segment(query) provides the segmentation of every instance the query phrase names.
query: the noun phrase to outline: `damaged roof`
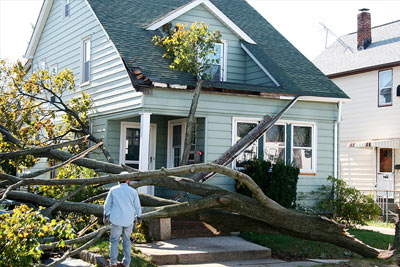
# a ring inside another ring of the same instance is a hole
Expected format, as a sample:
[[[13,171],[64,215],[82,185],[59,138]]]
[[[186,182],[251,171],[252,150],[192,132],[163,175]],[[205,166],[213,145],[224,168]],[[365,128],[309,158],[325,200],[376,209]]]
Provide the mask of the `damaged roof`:
[[[253,45],[242,40],[242,43],[272,75],[281,87],[245,86],[238,84],[238,87],[252,88],[260,92],[290,95],[297,95],[342,98],[350,98],[332,82],[273,27],[255,10],[245,0],[210,0],[218,9],[257,43]],[[169,69],[170,60],[163,58],[163,48],[154,46],[151,41],[158,32],[145,29],[148,25],[192,1],[186,0],[148,0],[144,2],[140,0],[87,0],[126,63],[129,64],[133,59],[133,64],[141,68],[143,74],[154,82],[159,82],[173,84],[182,84],[192,86],[197,82],[191,74]],[[236,87],[229,83],[218,83],[218,87],[229,89]]]

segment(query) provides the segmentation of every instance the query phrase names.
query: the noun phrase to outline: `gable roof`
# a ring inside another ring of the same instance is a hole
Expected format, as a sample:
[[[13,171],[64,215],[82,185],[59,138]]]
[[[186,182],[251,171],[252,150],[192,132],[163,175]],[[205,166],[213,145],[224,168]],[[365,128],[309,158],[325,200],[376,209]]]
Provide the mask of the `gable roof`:
[[[332,44],[313,60],[317,67],[327,75],[344,74],[348,72],[367,70],[375,66],[383,66],[389,64],[396,63],[400,66],[400,20],[396,21],[371,28],[372,42],[365,50],[357,50],[357,32],[348,34],[342,36]],[[341,44],[340,41],[341,40],[345,45]]]
[[[257,60],[257,65],[264,67],[280,86],[272,87],[254,86],[254,90],[264,93],[270,93],[284,95],[294,95],[313,96],[345,99],[350,98],[323,74],[276,30],[255,10],[244,0],[208,0],[201,3],[209,2],[220,11],[235,25],[246,33],[256,44],[248,43],[242,39],[242,44]],[[145,4],[140,0],[84,0],[87,1],[128,67],[138,66],[145,76],[156,82],[194,86],[196,82],[195,78],[190,74],[169,69],[170,60],[163,58],[163,48],[157,47],[151,42],[152,38],[157,32],[150,30],[146,30],[146,27],[186,6],[192,2],[199,2],[199,0],[146,0]],[[233,87],[231,83],[220,83],[218,88]],[[40,33],[32,37],[31,42],[36,43],[40,37]],[[47,15],[42,17],[41,21],[47,21]],[[33,57],[34,49],[29,52]],[[211,87],[216,83],[209,83]]]
[[[156,20],[152,23],[150,25],[146,26],[146,30],[156,30],[162,26],[183,14],[199,5],[202,5],[209,11],[214,15],[221,21],[234,33],[240,38],[249,43],[255,44],[255,41],[250,37],[231,20],[223,13],[213,4],[208,0],[195,0],[187,4],[178,8],[166,15]]]

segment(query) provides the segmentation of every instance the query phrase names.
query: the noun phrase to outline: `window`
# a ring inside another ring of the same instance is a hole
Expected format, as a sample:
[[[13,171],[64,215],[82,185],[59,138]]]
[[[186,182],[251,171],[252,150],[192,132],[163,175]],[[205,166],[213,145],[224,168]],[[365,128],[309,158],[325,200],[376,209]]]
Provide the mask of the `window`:
[[[45,70],[46,68],[46,63],[45,59],[43,59],[39,61],[39,70]]]
[[[256,120],[250,120],[246,121],[244,120],[242,121],[236,121],[235,126],[236,129],[235,134],[235,143],[236,143],[241,139],[246,136],[249,132],[257,126],[258,121]],[[235,167],[241,169],[239,168],[243,168],[244,162],[251,160],[255,158],[258,158],[258,142],[256,141],[243,151],[236,159],[236,163]]]
[[[54,64],[50,66],[50,68],[49,72],[50,72],[49,74],[53,75],[57,75],[58,73],[58,71],[57,64]]]
[[[63,19],[65,19],[69,17],[70,15],[70,4],[71,0],[62,0],[62,15]]]
[[[299,168],[301,173],[315,173],[315,162],[314,140],[313,126],[305,125],[292,125],[292,161],[294,165]]]
[[[380,71],[378,81],[379,85],[378,92],[378,105],[379,107],[392,105],[392,69],[388,70]]]
[[[226,71],[225,73],[226,67],[226,42],[222,42],[224,43],[217,43],[215,46],[215,54],[211,54],[207,57],[212,60],[215,60],[215,64],[212,64],[210,70],[209,68],[208,73],[213,75],[213,81],[226,81]]]
[[[380,148],[379,151],[379,172],[384,173],[392,173],[393,171],[393,155],[392,151],[394,151],[390,148]]]
[[[82,41],[82,73],[81,77],[82,79],[81,84],[89,82],[90,78],[90,70],[91,50],[91,42],[89,38],[87,38]]]
[[[168,167],[176,167],[180,165],[180,161],[183,154],[184,145],[186,132],[186,119],[179,119],[177,120],[173,120],[169,121],[168,126],[169,131],[168,160]],[[196,163],[194,158],[196,147],[196,136],[197,128],[196,126],[192,135],[192,139],[190,151],[188,164],[192,164]]]
[[[235,162],[234,167],[239,169],[243,168],[244,162],[260,157],[275,164],[279,161],[283,161],[287,164],[293,164],[299,168],[301,173],[312,174],[316,172],[316,125],[312,123],[297,124],[285,121],[280,121],[273,126],[257,141],[252,144],[237,157]],[[253,129],[257,126],[259,120],[255,119],[248,119],[238,118],[234,120],[234,143],[237,143],[240,139],[244,137]]]
[[[274,163],[281,161],[285,162],[286,158],[286,125],[277,125],[277,124],[267,131],[265,135],[264,148],[264,159]]]

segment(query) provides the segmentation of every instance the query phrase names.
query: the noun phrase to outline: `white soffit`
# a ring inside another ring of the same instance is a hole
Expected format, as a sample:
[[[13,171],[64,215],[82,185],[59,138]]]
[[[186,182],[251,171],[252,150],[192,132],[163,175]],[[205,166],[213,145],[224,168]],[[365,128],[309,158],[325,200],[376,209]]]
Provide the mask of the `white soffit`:
[[[213,4],[208,0],[195,0],[169,13],[165,16],[157,20],[145,27],[146,30],[155,30],[168,23],[176,18],[192,9],[201,4],[212,13],[217,17],[229,28],[240,38],[245,41],[252,44],[256,44],[256,42],[242,30],[231,20],[221,11]]]
[[[250,57],[262,70],[273,82],[275,85],[279,87],[281,85],[278,82],[270,73],[257,59],[245,46],[242,42],[241,45],[242,48]]]
[[[45,0],[43,4],[38,18],[32,35],[25,54],[24,57],[29,59],[33,58],[33,56],[35,52],[45,25],[53,4],[54,0]]]

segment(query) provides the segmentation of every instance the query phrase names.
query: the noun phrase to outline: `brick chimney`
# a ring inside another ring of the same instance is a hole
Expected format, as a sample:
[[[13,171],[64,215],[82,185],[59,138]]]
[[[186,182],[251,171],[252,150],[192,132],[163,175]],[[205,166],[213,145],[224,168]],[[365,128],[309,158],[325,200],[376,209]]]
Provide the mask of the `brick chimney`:
[[[361,8],[363,9],[360,9],[361,13],[357,15],[357,49],[360,50],[366,49],[371,43],[372,42],[371,31],[371,16],[369,12],[368,13],[369,9],[365,8]]]

